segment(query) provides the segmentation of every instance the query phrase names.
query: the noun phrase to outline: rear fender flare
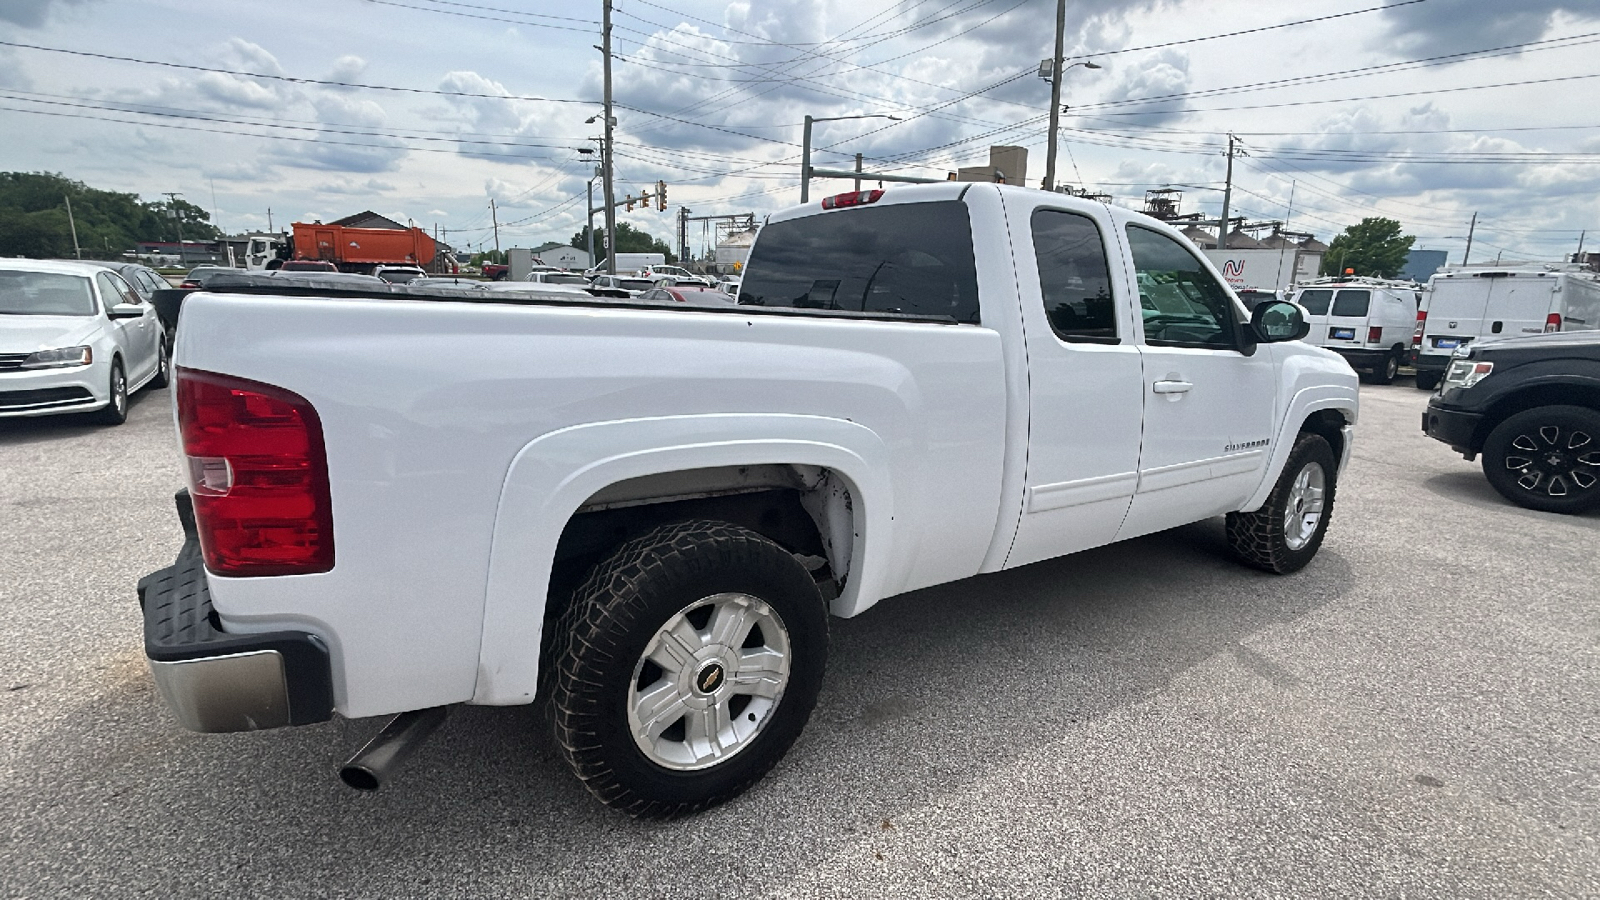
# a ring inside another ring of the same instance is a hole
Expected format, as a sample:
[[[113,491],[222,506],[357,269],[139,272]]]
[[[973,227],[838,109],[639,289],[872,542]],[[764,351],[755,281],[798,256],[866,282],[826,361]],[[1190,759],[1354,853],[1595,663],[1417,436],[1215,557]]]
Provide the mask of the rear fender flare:
[[[838,615],[853,615],[881,598],[892,551],[893,504],[888,449],[874,431],[841,419],[797,415],[725,414],[631,419],[574,426],[543,435],[519,450],[506,475],[498,506],[491,549],[474,704],[518,705],[533,701],[538,680],[540,643],[553,555],[566,523],[588,499],[604,488],[627,479],[714,466],[777,464],[816,466],[830,470],[844,480],[852,493],[854,533],[850,576],[831,610]]]

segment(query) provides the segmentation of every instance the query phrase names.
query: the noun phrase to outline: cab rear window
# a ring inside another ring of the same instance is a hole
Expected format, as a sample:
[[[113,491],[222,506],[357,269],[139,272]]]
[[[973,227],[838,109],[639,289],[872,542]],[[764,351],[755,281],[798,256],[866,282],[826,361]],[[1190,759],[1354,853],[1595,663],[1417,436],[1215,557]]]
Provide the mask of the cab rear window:
[[[771,224],[763,228],[745,269],[739,295],[739,304],[778,307],[948,317],[962,323],[979,323],[979,301],[970,223],[966,205],[958,201],[935,202],[850,209]]]

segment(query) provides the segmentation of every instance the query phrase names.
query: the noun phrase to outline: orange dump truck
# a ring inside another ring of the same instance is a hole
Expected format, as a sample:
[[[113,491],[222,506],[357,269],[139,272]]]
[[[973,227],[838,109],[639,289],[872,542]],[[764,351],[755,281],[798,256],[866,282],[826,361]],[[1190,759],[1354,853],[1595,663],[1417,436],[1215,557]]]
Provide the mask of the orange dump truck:
[[[342,272],[369,273],[375,266],[408,264],[426,267],[432,264],[436,255],[435,241],[420,228],[398,229],[355,228],[332,225],[293,223],[292,259],[323,260],[334,262]]]

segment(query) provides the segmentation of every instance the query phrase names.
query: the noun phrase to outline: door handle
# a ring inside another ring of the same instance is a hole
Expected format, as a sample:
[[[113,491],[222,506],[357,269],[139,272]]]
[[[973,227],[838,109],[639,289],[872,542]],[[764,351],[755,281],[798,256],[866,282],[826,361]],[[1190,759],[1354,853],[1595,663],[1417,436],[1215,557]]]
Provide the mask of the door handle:
[[[1188,392],[1193,387],[1193,383],[1177,380],[1160,380],[1154,382],[1152,386],[1155,393],[1160,394],[1179,394]]]

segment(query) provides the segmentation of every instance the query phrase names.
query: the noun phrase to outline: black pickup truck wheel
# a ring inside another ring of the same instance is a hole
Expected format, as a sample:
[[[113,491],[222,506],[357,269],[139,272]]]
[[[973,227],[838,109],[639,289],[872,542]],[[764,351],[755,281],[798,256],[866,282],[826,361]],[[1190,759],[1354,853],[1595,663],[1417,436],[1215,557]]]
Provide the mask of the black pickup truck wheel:
[[[807,722],[821,687],[827,652],[827,609],[810,574],[790,553],[758,533],[724,522],[692,521],[659,528],[624,545],[592,572],[558,625],[553,714],[556,737],[571,767],[590,791],[608,805],[641,818],[672,818],[724,802],[743,792],[781,759]]]
[[[1483,445],[1482,466],[1489,483],[1508,500],[1522,507],[1546,512],[1579,513],[1600,505],[1600,412],[1578,406],[1555,405],[1531,409],[1512,415],[1493,429]]]
[[[1320,434],[1300,433],[1276,484],[1261,508],[1253,512],[1232,512],[1226,516],[1226,536],[1235,557],[1246,565],[1276,574],[1287,574],[1303,568],[1316,554],[1325,536],[1333,509],[1337,465],[1330,445]]]

